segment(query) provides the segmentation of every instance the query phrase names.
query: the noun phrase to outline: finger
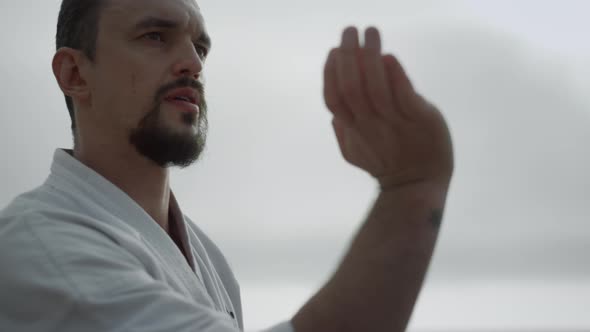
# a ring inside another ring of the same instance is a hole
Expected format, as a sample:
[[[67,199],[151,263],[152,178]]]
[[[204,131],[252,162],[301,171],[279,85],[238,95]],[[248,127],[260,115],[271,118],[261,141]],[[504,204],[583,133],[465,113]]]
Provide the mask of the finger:
[[[342,99],[338,87],[337,75],[336,56],[339,50],[335,48],[330,51],[324,69],[324,98],[326,105],[335,117],[341,118],[345,123],[350,124],[355,120],[352,113],[348,108],[346,104]]]
[[[337,68],[337,77],[339,92],[353,114],[355,118],[366,116],[371,113],[370,105],[366,97],[362,84],[363,84],[359,62],[360,49],[357,29],[353,27],[348,27],[343,33],[341,46],[336,58]]]
[[[390,87],[390,95],[391,95],[398,114],[408,120],[412,118],[412,106],[415,94],[414,89],[410,80],[397,58],[392,55],[385,55],[383,59]]]
[[[334,131],[339,147],[339,148],[344,159],[348,158],[347,146],[346,145],[344,131],[344,126],[346,126],[347,125],[342,122],[342,120],[336,117],[335,116],[332,120],[332,124]]]
[[[388,81],[384,63],[381,56],[381,41],[379,32],[376,28],[372,27],[365,31],[365,44],[363,50],[363,60],[365,72],[365,83],[366,92],[369,97],[370,102],[379,115],[390,121],[395,121],[398,116],[395,112],[390,84]]]

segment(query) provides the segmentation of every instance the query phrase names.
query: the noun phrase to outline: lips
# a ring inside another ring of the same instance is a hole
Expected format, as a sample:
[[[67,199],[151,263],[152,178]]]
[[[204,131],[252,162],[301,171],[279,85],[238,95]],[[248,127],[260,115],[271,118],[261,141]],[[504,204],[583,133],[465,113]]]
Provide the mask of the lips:
[[[190,88],[180,88],[173,90],[164,97],[164,101],[175,106],[175,108],[185,112],[199,114],[200,112],[199,103],[200,101],[198,92],[194,89]]]
[[[173,90],[163,98],[167,101],[175,101],[189,103],[195,105],[199,105],[200,99],[199,101],[199,96],[198,92],[194,89],[190,88],[180,88]]]
[[[190,113],[194,113],[198,115],[200,113],[200,109],[199,106],[193,103],[182,100],[174,99],[166,99],[165,102],[170,104],[174,106],[180,110],[184,112]]]

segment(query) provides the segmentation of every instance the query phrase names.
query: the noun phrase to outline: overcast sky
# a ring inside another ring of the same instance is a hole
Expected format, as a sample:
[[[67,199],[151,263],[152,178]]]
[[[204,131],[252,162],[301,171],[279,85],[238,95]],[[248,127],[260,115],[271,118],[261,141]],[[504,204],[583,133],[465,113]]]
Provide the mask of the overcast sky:
[[[298,0],[233,1],[201,0],[201,6],[214,46],[206,67],[210,125],[208,148],[201,162],[188,169],[174,172],[173,187],[183,209],[218,243],[233,266],[242,285],[247,329],[262,327],[290,317],[331,274],[376,195],[376,188],[370,177],[342,161],[322,98],[322,66],[329,49],[337,44],[342,29],[351,23],[361,28],[375,24],[382,32],[385,50],[398,55],[420,92],[439,106],[450,124],[456,152],[456,171],[448,199],[444,224],[427,281],[411,324],[415,330],[559,328],[590,328],[590,182],[590,42],[589,1],[468,1]],[[19,193],[34,188],[46,178],[55,147],[70,147],[69,119],[63,98],[51,73],[55,28],[60,0],[0,0],[0,150],[3,154],[0,183],[0,207]]]

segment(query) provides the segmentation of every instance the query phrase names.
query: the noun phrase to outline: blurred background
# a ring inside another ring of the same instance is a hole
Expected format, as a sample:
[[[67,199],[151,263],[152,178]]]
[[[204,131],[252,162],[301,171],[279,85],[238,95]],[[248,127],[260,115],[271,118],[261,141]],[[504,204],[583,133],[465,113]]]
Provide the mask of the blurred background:
[[[384,39],[384,51],[398,55],[418,90],[442,110],[451,128],[456,154],[456,172],[449,195],[444,223],[429,273],[411,321],[410,331],[590,330],[590,149],[590,26],[588,1],[501,1],[265,0],[243,1],[199,0],[214,46],[206,67],[210,131],[205,157],[189,169],[174,171],[173,187],[184,211],[216,241],[234,268],[240,282],[247,330],[265,327],[290,317],[331,275],[376,196],[376,186],[367,175],[349,165],[341,158],[322,97],[322,69],[328,50],[337,45],[342,30],[349,25],[379,27]],[[0,173],[0,206],[5,206],[15,195],[38,186],[46,178],[54,149],[72,147],[66,105],[50,70],[59,0],[0,0],[0,148],[3,160]]]

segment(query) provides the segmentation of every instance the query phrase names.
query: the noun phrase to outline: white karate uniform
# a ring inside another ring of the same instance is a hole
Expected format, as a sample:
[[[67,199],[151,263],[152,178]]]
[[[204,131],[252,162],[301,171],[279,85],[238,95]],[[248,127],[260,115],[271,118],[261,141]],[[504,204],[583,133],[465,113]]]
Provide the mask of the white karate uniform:
[[[59,149],[55,151],[50,175],[40,187],[16,197],[0,214],[0,331],[46,332],[50,331],[63,332],[132,332],[234,332],[243,330],[243,324],[239,286],[224,256],[215,244],[187,217],[183,215],[173,195],[170,200],[170,220],[178,230],[182,252],[171,238],[135,201],[113,184],[74,158],[69,151]],[[269,329],[268,332],[293,332],[293,326],[287,321]]]

